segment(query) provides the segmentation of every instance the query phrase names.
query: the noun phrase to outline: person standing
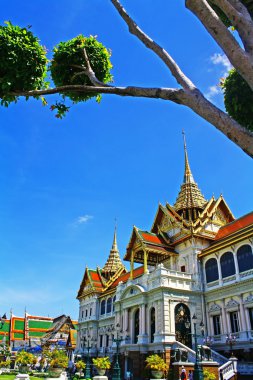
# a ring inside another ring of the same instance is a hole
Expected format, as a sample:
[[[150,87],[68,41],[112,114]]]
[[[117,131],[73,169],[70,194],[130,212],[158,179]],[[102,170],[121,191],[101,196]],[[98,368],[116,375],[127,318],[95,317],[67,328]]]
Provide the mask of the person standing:
[[[186,380],[187,378],[186,373],[186,371],[183,365],[182,368],[180,378],[182,380]]]

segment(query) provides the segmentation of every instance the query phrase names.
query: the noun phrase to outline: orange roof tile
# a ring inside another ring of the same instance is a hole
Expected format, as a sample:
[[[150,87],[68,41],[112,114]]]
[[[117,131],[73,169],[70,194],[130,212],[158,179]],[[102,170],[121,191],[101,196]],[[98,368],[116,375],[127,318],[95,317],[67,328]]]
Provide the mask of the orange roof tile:
[[[130,272],[127,272],[122,275],[117,279],[115,281],[111,286],[111,288],[113,288],[117,286],[121,281],[126,283],[130,276]],[[138,277],[144,273],[144,267],[142,266],[135,269],[134,268],[133,274],[133,278],[134,278]]]
[[[144,232],[142,232],[142,235],[145,240],[151,242],[158,244],[163,244],[163,243],[159,238],[158,236],[149,234]]]
[[[215,241],[225,237],[234,233],[241,229],[246,227],[253,223],[253,212],[250,213],[220,228],[215,238]]]

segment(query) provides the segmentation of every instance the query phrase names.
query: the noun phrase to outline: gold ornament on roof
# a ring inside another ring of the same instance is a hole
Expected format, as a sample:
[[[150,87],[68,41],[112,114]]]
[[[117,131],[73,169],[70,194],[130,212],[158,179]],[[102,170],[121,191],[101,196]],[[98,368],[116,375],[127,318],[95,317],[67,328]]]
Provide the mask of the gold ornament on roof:
[[[116,230],[116,226],[115,228],[113,242],[112,247],[110,251],[110,253],[106,263],[101,271],[102,276],[104,276],[107,280],[115,274],[119,269],[120,268],[124,268],[124,266],[120,258],[119,251],[117,245]]]
[[[194,179],[190,168],[187,151],[186,144],[185,135],[183,131],[184,144],[185,162],[185,166],[183,183],[173,208],[180,214],[183,215],[184,219],[190,220],[194,220],[198,218],[199,211],[203,210],[207,202],[200,190]]]

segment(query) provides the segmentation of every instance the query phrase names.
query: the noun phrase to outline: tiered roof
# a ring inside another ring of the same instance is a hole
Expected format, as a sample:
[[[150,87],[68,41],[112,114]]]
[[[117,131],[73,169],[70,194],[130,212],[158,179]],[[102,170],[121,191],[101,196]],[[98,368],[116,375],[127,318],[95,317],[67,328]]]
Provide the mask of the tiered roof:
[[[174,249],[164,240],[163,236],[150,232],[141,230],[136,227],[134,227],[131,239],[127,248],[127,251],[124,259],[130,261],[132,249],[135,253],[134,257],[134,261],[139,263],[143,263],[144,252],[148,253],[148,261],[147,259],[148,264],[153,265],[163,261],[167,259],[171,256],[175,254]]]
[[[204,197],[195,181],[190,168],[185,139],[184,137],[184,149],[185,163],[183,183],[174,206],[167,203],[165,206],[159,204],[158,210],[150,233],[134,227],[130,241],[124,259],[130,261],[133,253],[134,262],[140,263],[144,263],[144,252],[149,265],[153,265],[166,260],[170,257],[177,254],[175,250],[176,245],[185,240],[193,237],[191,236],[201,237],[211,241],[215,239],[218,231],[222,226],[234,221],[234,216],[222,196],[216,199],[213,196],[208,202]]]
[[[115,228],[113,241],[112,248],[111,248],[109,256],[106,263],[101,271],[101,273],[106,279],[110,279],[119,269],[120,268],[124,268],[124,266],[120,258],[119,252],[117,244],[116,232],[116,228]]]
[[[199,256],[201,257],[209,254],[225,247],[230,246],[236,242],[247,239],[252,237],[253,233],[253,211],[232,222],[221,227],[216,235],[214,240],[211,243],[209,247],[204,249]]]
[[[120,258],[118,247],[117,245],[116,228],[115,228],[112,247],[110,251],[109,256],[102,270],[98,266],[96,270],[89,269],[87,266],[78,292],[77,299],[83,298],[87,295],[97,293],[95,294],[100,294],[108,290],[114,281],[120,276],[127,271],[126,270]]]
[[[204,197],[194,179],[190,168],[187,151],[185,137],[184,138],[185,165],[183,184],[182,185],[176,201],[174,205],[174,208],[178,214],[183,214],[184,219],[192,220],[196,219],[198,215],[198,211],[203,210],[205,205],[207,202]]]

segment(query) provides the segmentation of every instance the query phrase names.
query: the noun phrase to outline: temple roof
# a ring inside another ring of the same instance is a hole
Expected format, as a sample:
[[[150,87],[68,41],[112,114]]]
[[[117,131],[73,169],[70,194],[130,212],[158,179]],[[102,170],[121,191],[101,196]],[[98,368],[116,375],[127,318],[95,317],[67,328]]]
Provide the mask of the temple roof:
[[[235,242],[241,241],[243,239],[251,239],[253,232],[253,212],[245,215],[240,218],[229,223],[221,227],[217,233],[214,239],[208,247],[203,250],[199,255],[199,257],[205,256],[227,246],[231,246]]]
[[[204,197],[194,179],[190,168],[187,151],[185,137],[184,135],[184,142],[185,164],[184,177],[179,194],[174,205],[175,210],[178,212],[185,210],[203,210],[207,202]],[[196,219],[197,215],[190,214],[192,219]]]
[[[124,266],[120,258],[119,251],[117,245],[116,230],[116,226],[115,228],[113,242],[112,247],[110,251],[110,253],[106,263],[101,271],[101,274],[107,279],[112,276],[117,272],[119,268],[124,268]]]
[[[236,220],[220,228],[215,238],[215,241],[222,239],[228,236],[230,236],[234,233],[253,224],[253,212],[247,214]]]
[[[174,250],[164,239],[162,235],[146,231],[141,230],[134,226],[134,227],[130,241],[128,245],[126,254],[124,260],[130,261],[131,257],[131,252],[134,251],[134,261],[136,262],[143,263],[144,258],[143,255],[144,252],[148,253],[148,265],[154,265],[167,259],[172,255],[177,254]]]

